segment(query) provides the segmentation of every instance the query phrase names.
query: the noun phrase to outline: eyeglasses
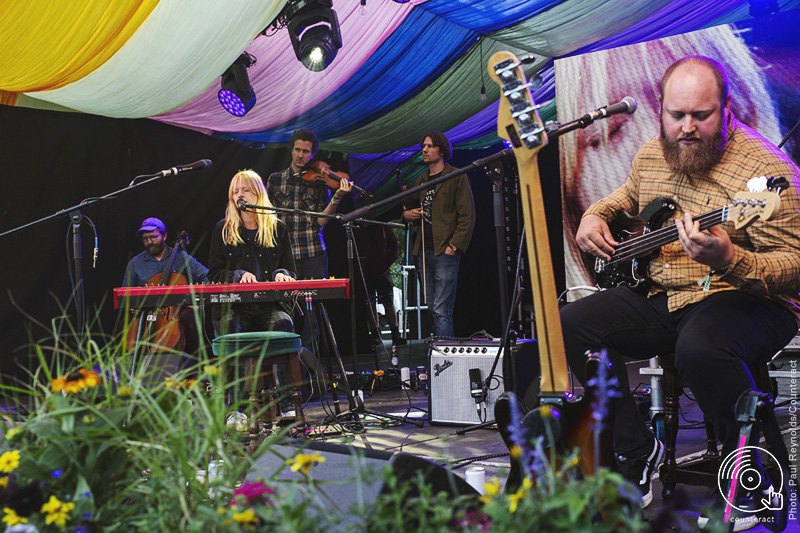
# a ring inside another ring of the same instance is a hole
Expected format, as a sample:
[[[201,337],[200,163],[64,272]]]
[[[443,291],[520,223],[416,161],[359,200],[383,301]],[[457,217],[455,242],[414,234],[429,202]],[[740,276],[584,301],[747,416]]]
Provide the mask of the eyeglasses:
[[[142,240],[145,244],[151,242],[157,242],[161,237],[161,235],[153,235],[151,236],[142,236],[141,238]]]

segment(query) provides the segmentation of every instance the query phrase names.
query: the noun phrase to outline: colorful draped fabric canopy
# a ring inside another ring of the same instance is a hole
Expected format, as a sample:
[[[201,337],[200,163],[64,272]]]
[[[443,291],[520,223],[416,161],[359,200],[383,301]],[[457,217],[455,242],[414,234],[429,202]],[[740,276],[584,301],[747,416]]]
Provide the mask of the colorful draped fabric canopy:
[[[10,0],[0,4],[0,104],[68,110],[114,117],[146,117],[254,146],[286,142],[295,128],[311,128],[323,139],[322,148],[353,154],[356,167],[381,162],[386,173],[410,156],[422,131],[445,130],[457,146],[489,146],[495,143],[497,87],[486,74],[486,62],[494,51],[509,50],[520,56],[531,54],[537,59],[525,67],[529,76],[538,75],[543,83],[533,94],[549,119],[555,119],[553,58],[620,46],[749,18],[749,0],[413,0],[406,3],[367,0],[365,14],[360,14],[360,0],[334,0],[344,44],[330,67],[318,73],[304,69],[295,56],[286,29],[272,25],[286,4],[285,0],[89,0],[79,3],[61,0]],[[224,111],[217,101],[220,76],[245,49],[257,62],[247,70],[258,101],[245,117],[235,117]],[[797,9],[800,0],[779,1],[781,11]],[[484,86],[488,101],[479,97]]]

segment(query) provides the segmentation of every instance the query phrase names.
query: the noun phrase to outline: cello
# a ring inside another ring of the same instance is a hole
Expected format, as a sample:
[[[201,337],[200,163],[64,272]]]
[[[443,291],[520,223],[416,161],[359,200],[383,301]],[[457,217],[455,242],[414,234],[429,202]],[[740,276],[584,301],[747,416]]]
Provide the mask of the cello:
[[[148,352],[180,351],[184,349],[186,340],[180,320],[180,307],[165,307],[158,309],[151,309],[147,310],[132,320],[126,335],[126,348],[134,352],[141,342],[147,342]],[[149,279],[145,286],[157,286],[184,285],[188,283],[186,277],[173,271],[175,261],[177,254],[190,240],[187,232],[182,230],[176,242],[166,269],[163,273],[156,274]],[[134,314],[137,310],[131,310]]]

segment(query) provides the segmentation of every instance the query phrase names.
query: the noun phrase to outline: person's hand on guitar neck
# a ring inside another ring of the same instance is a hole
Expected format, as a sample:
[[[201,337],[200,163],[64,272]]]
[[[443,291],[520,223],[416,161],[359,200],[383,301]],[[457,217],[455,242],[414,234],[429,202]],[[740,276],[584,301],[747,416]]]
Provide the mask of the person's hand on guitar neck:
[[[603,218],[597,215],[590,214],[583,217],[576,235],[576,241],[581,251],[606,260],[609,260],[619,242],[615,240],[607,223]]]
[[[722,270],[726,268],[732,263],[734,256],[734,248],[729,236],[726,231],[717,226],[712,226],[706,231],[701,231],[699,221],[693,221],[691,213],[685,213],[683,220],[679,218],[675,220],[680,242],[688,256],[695,261],[709,266],[715,270]]]

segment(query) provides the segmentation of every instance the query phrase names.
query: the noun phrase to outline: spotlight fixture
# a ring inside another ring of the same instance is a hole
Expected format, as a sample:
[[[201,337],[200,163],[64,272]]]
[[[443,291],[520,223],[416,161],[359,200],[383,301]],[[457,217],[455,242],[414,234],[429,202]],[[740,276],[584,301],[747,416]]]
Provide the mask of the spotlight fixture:
[[[338,18],[336,13],[332,8],[332,0],[296,0],[289,3],[286,8],[285,16],[288,21],[288,30],[294,51],[298,59],[308,69],[316,72],[324,70],[334,59],[339,49],[342,45],[342,41]]]
[[[247,52],[243,52],[230,67],[224,72],[221,78],[221,88],[218,94],[218,98],[223,108],[231,114],[238,117],[243,116],[253,108],[256,102],[256,95],[250,83],[246,69],[256,63],[256,58]]]

